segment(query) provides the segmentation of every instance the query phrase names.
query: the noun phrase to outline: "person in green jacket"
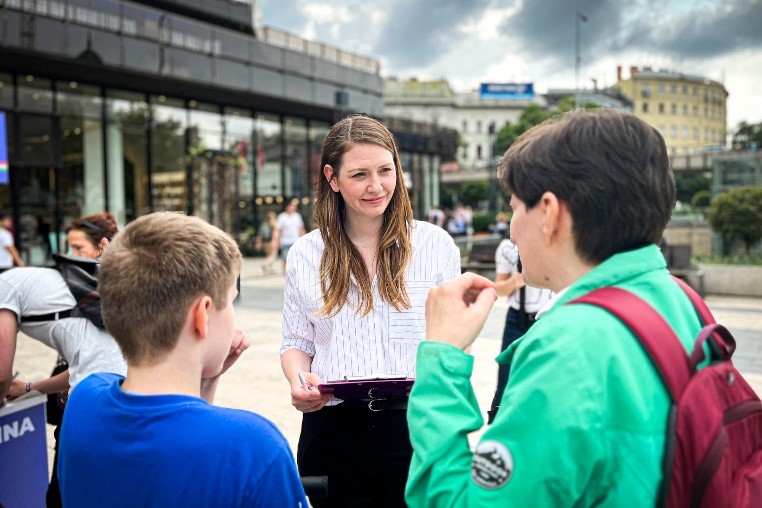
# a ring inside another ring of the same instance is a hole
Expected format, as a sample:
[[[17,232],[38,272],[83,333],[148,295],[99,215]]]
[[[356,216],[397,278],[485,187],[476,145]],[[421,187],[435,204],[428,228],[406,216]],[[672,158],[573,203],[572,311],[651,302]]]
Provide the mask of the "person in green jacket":
[[[589,305],[563,305],[599,287],[616,286],[637,293],[666,318],[687,350],[702,326],[688,298],[671,278],[658,246],[675,202],[675,185],[664,141],[659,132],[631,114],[612,110],[576,111],[546,122],[528,131],[507,150],[500,164],[500,177],[510,193],[513,211],[511,240],[518,246],[526,284],[557,292],[528,333],[496,357],[499,364],[510,364],[510,377],[493,424],[487,428],[473,450],[467,436],[485,424],[470,381],[474,358],[465,352],[478,335],[496,297],[492,282],[471,273],[430,290],[426,306],[427,333],[417,352],[416,382],[410,397],[407,416],[414,453],[406,489],[406,500],[410,507],[555,506],[654,506],[662,480],[661,465],[666,437],[669,397],[654,366],[628,328],[605,310]]]

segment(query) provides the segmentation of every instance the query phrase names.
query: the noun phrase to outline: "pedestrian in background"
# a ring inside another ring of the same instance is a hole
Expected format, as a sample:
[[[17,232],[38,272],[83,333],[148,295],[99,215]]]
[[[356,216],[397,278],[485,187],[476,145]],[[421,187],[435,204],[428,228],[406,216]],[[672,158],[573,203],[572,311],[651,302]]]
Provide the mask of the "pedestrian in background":
[[[10,214],[4,212],[0,212],[0,273],[15,266],[24,266],[24,262],[20,256],[16,247],[15,247],[13,235],[11,231],[13,227],[13,220]]]
[[[263,250],[265,257],[262,267],[263,273],[273,273],[275,270],[273,266],[277,258],[278,253],[276,245],[275,233],[276,225],[276,213],[271,211],[266,213],[266,218],[260,225],[255,243],[255,250]]]
[[[521,262],[517,247],[507,238],[501,241],[496,250],[495,255],[496,270],[495,287],[498,296],[508,296],[509,307],[506,316],[500,350],[504,351],[516,340],[525,334],[536,321],[537,315],[551,299],[553,294],[550,290],[527,286],[523,280]],[[496,391],[490,408],[488,422],[491,423],[499,407],[508,378],[510,365],[500,363],[499,367]]]
[[[288,202],[284,210],[277,216],[273,244],[275,249],[279,249],[279,255],[282,262],[282,268],[284,275],[286,272],[286,265],[289,250],[299,237],[305,234],[305,228],[303,220],[301,216],[297,211],[298,201],[294,199]]]
[[[377,373],[415,377],[415,351],[425,332],[425,300],[429,289],[460,274],[459,250],[444,230],[429,223],[414,220],[397,148],[390,132],[382,123],[363,115],[351,115],[333,126],[324,142],[315,210],[318,229],[299,239],[291,249],[286,275],[281,363],[291,389],[292,405],[303,414],[297,457],[301,475],[329,477],[328,498],[311,498],[313,507],[404,507],[404,487],[412,453],[406,419],[407,397],[386,399],[372,405],[366,400],[343,401],[310,389],[325,381],[339,380],[347,376],[370,376]],[[300,374],[308,385],[300,384]]]
[[[658,246],[675,202],[675,184],[665,143],[658,131],[630,113],[602,109],[574,111],[530,129],[509,147],[500,164],[500,176],[511,194],[511,238],[521,254],[523,279],[528,285],[552,290],[558,295],[545,307],[530,330],[497,358],[498,364],[510,364],[510,376],[495,419],[472,450],[467,437],[482,426],[483,420],[470,381],[474,358],[464,352],[477,337],[496,297],[493,282],[470,273],[431,291],[427,304],[427,340],[418,349],[417,380],[412,390],[408,415],[414,451],[406,497],[411,506],[441,507],[526,506],[657,506],[671,399],[662,380],[640,342],[623,322],[597,305],[563,305],[598,288],[615,286],[632,292],[654,307],[667,321],[688,353],[702,325],[690,299],[668,273]]]

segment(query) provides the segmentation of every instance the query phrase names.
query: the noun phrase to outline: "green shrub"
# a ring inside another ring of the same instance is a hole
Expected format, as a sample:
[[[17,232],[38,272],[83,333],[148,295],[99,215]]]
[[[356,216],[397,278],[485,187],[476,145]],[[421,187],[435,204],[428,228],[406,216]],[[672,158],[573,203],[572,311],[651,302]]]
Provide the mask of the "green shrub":
[[[474,213],[472,219],[472,226],[475,232],[488,232],[490,231],[489,227],[495,223],[495,214],[487,212],[480,212],[478,213]]]
[[[711,202],[711,193],[707,190],[701,190],[696,192],[693,196],[691,200],[691,207],[701,209],[707,208]]]
[[[728,265],[749,265],[762,266],[762,256],[758,255],[737,254],[732,256],[704,255],[695,255],[692,260],[694,263]]]

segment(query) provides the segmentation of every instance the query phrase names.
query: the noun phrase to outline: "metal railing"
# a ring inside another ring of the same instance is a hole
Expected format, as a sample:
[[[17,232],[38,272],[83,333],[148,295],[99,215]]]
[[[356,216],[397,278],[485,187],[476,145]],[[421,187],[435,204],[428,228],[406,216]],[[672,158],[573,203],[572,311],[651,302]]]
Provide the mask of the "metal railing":
[[[340,65],[357,69],[368,73],[379,74],[380,70],[379,60],[362,56],[320,43],[307,40],[288,32],[269,26],[265,26],[256,30],[257,38],[269,44],[321,58]]]

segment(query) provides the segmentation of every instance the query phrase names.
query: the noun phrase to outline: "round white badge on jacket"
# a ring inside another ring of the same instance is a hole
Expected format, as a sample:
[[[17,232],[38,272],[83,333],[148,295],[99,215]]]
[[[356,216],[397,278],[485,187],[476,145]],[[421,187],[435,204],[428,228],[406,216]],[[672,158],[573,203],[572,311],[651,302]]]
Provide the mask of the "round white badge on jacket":
[[[507,484],[511,477],[514,469],[514,461],[510,451],[502,442],[491,440],[480,442],[477,446],[473,456],[472,465],[472,480],[480,486],[487,489],[497,489]]]

